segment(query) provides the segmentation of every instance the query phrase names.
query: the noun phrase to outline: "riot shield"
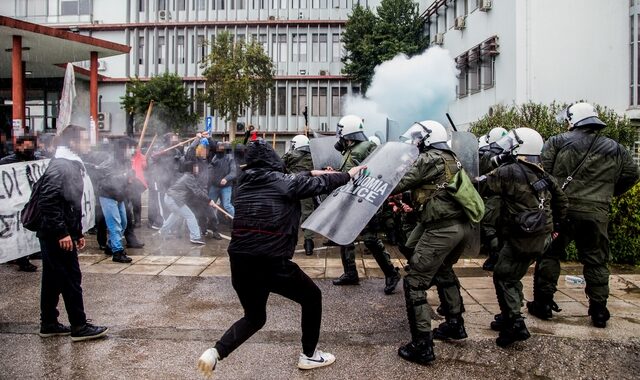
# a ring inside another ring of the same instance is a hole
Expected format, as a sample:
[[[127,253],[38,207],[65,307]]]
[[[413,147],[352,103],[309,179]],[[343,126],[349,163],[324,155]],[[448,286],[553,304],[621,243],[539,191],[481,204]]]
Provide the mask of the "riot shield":
[[[418,156],[418,148],[412,145],[398,142],[388,142],[378,147],[362,164],[367,166],[367,171],[345,185],[333,191],[307,219],[302,225],[302,228],[309,229],[320,234],[341,245],[346,245],[353,242],[390,194],[403,176],[409,169]]]
[[[479,165],[478,142],[477,137],[470,132],[464,131],[453,131],[452,134],[451,148],[458,158],[463,167],[471,178],[479,177]]]
[[[314,169],[323,169],[329,167],[336,169],[340,168],[342,161],[342,155],[333,147],[338,140],[335,136],[328,136],[326,137],[314,138],[310,139],[310,149],[314,167]]]

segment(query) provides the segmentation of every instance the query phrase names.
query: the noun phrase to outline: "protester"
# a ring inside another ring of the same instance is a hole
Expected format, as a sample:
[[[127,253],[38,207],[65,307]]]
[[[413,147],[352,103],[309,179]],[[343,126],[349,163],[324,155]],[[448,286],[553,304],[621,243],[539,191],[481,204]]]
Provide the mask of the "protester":
[[[15,149],[14,153],[0,159],[0,165],[11,164],[21,162],[37,160],[36,151],[37,141],[36,136],[28,135],[26,136],[17,136],[16,141]],[[29,261],[29,256],[25,256],[10,262],[17,264],[19,271],[30,272],[36,272],[38,268]]]
[[[151,149],[147,155],[147,168],[146,175],[148,186],[148,227],[154,229],[160,229],[170,212],[166,208],[164,204],[164,197],[167,191],[180,177],[180,166],[184,155],[181,146],[163,151],[174,146],[179,143],[179,136],[174,133],[166,133],[162,138],[162,143],[158,146]]]
[[[164,200],[167,207],[171,212],[160,230],[160,234],[166,237],[171,233],[175,233],[174,229],[177,227],[179,222],[184,219],[186,222],[189,230],[191,243],[199,245],[204,245],[206,241],[202,240],[200,227],[192,209],[186,205],[188,198],[198,202],[198,208],[208,204],[211,206],[215,203],[209,199],[205,187],[200,184],[196,177],[198,173],[198,166],[190,162],[184,162],[183,167],[184,174],[177,183],[170,187],[165,196]]]
[[[221,200],[222,207],[233,217],[235,213],[234,207],[231,201],[232,195],[232,184],[236,177],[236,166],[234,158],[232,154],[227,154],[226,149],[228,144],[218,143],[216,147],[215,154],[211,161],[211,186],[209,189],[209,198],[215,202]]]
[[[306,198],[328,192],[346,183],[364,168],[360,166],[352,167],[347,173],[315,171],[309,173],[285,174],[284,164],[270,145],[260,139],[250,143],[247,149],[247,164],[239,180],[237,199],[238,210],[233,222],[232,238],[228,249],[230,261],[233,286],[244,309],[244,316],[228,329],[214,347],[206,350],[199,359],[198,368],[206,375],[211,375],[218,361],[224,359],[262,327],[266,321],[266,303],[271,292],[279,294],[300,304],[302,308],[302,341],[303,351],[299,356],[298,369],[311,369],[333,364],[335,356],[316,349],[319,336],[322,310],[320,288],[291,260],[297,243],[299,221],[301,213],[300,200]]]
[[[74,125],[66,127],[59,137],[60,141],[54,157],[42,177],[40,191],[36,198],[41,217],[40,227],[37,233],[40,243],[43,259],[41,297],[41,325],[39,335],[43,338],[60,335],[70,335],[73,342],[99,338],[105,336],[108,331],[108,327],[96,326],[88,322],[85,314],[81,284],[81,274],[77,250],[85,247],[85,239],[82,232],[82,212],[85,168],[78,154],[88,151],[87,133],[85,129]],[[62,294],[71,328],[58,322],[59,313],[56,306]]]

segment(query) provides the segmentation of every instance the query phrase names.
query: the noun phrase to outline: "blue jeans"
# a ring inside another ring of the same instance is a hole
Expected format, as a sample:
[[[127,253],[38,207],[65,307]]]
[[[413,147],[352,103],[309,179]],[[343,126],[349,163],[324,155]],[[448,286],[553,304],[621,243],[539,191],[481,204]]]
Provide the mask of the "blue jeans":
[[[233,217],[235,213],[235,209],[231,202],[232,188],[231,186],[219,187],[215,186],[211,186],[209,193],[209,198],[215,202],[217,202],[220,197],[221,199],[222,207]]]
[[[102,197],[99,198],[100,203],[107,227],[108,239],[108,244],[113,253],[125,250],[122,244],[123,233],[127,226],[127,219],[125,206],[123,201],[118,202],[114,199]]]
[[[190,240],[199,240],[201,237],[200,228],[197,219],[192,211],[186,205],[178,206],[174,199],[168,195],[165,195],[164,202],[171,213],[168,218],[164,222],[162,227],[160,230],[161,235],[171,232],[181,221],[181,219],[185,219],[190,233]]]

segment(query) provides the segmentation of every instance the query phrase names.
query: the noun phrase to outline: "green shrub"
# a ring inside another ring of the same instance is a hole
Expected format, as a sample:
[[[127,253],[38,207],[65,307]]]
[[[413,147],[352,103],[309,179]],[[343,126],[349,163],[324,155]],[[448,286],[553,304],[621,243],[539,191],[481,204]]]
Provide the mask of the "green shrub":
[[[502,127],[508,130],[520,127],[527,127],[537,130],[545,140],[551,136],[565,132],[568,128],[565,121],[560,122],[556,120],[556,115],[566,108],[568,104],[553,103],[549,105],[534,103],[530,102],[519,106],[495,106],[491,115],[486,115],[479,120],[471,124],[471,132],[478,136],[485,134],[493,127]],[[614,198],[611,206],[609,230],[612,263],[640,265],[640,183],[633,188],[622,196]],[[638,131],[627,118],[606,107],[594,105],[598,111],[600,119],[608,125],[602,133],[628,147],[632,146],[637,139]],[[567,248],[567,260],[577,260],[577,252],[573,244]]]

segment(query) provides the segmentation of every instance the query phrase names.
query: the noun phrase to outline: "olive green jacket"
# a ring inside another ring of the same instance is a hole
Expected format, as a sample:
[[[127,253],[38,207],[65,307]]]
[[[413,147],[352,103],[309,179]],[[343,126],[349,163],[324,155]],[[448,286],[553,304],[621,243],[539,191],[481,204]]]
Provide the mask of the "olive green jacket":
[[[308,151],[298,149],[287,152],[282,158],[286,168],[289,173],[297,173],[305,171],[309,171],[313,170],[313,163],[311,153]]]
[[[344,172],[348,172],[352,168],[356,166],[361,165],[368,155],[372,153],[377,147],[375,143],[368,141],[364,141],[362,142],[358,142],[347,149],[343,155],[343,159],[340,171]]]
[[[548,234],[555,230],[558,231],[566,218],[568,207],[568,200],[557,181],[551,176],[546,175],[540,166],[519,160],[515,163],[504,164],[481,178],[481,184],[487,194],[500,196],[502,200],[502,206],[499,219],[503,229],[503,236],[511,240],[516,234],[515,217],[522,212],[539,209],[540,199],[544,199],[543,206],[546,216],[546,227],[543,234]],[[530,184],[542,178],[546,178],[547,188],[537,193]]]
[[[419,221],[424,224],[427,229],[430,225],[447,223],[447,221],[459,220],[464,222],[467,218],[461,206],[444,188],[450,181],[452,176],[456,174],[458,170],[452,152],[432,148],[420,154],[413,166],[403,177],[394,190],[393,194],[411,190],[412,200],[416,205],[420,214]],[[449,179],[446,172],[445,166],[449,167]]]
[[[600,135],[587,159],[564,190],[569,200],[570,211],[590,214],[604,217],[608,216],[609,206],[613,196],[621,195],[628,190],[639,180],[639,169],[626,148],[613,140]],[[596,134],[595,130],[583,128],[576,129],[551,137],[544,145],[541,157],[544,170],[553,175],[559,183],[563,183],[584,158]]]

